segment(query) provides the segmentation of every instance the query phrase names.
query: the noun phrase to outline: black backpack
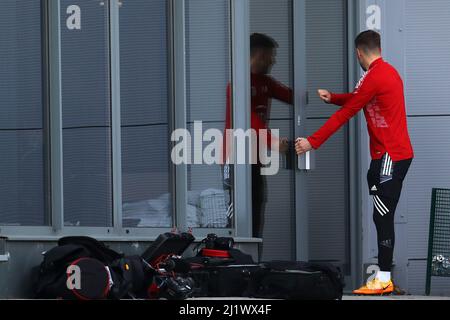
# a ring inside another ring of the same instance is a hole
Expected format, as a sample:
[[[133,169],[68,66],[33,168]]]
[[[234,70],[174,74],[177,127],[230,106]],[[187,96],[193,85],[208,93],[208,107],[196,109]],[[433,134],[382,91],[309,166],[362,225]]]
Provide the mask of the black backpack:
[[[92,238],[86,237],[67,237],[60,240],[57,246],[44,253],[44,259],[40,266],[34,269],[34,285],[35,297],[41,299],[69,299],[88,300],[134,298],[145,296],[147,288],[153,282],[153,272],[139,256],[126,257],[108,248],[102,243]],[[72,272],[77,269],[81,275],[78,284]]]

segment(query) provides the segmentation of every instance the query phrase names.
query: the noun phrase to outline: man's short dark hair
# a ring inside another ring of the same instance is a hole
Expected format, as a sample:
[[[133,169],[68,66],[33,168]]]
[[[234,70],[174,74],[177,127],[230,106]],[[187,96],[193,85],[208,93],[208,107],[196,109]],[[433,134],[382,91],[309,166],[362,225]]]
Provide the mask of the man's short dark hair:
[[[255,50],[260,49],[273,49],[278,48],[278,43],[272,38],[271,37],[264,34],[256,33],[251,34],[250,43],[251,53],[253,54]]]
[[[381,50],[381,37],[379,33],[375,31],[371,30],[370,30],[362,32],[358,35],[355,41],[355,44],[356,48],[363,50],[366,54],[369,53],[379,53]]]

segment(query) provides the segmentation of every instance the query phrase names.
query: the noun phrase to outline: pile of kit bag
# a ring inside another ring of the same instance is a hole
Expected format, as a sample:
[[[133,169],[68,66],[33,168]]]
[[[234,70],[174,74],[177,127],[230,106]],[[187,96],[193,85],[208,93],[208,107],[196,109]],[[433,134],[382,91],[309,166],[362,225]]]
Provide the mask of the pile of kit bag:
[[[337,268],[329,264],[317,264],[301,262],[287,262],[277,261],[262,263],[255,263],[252,257],[235,248],[234,238],[222,238],[212,234],[194,246],[195,238],[189,233],[166,233],[159,236],[155,242],[140,256],[127,256],[111,249],[95,239],[87,237],[68,237],[60,239],[57,246],[44,253],[42,263],[33,271],[35,298],[44,299],[88,300],[119,299],[157,299],[180,300],[196,297],[247,297],[277,299],[310,300],[337,300],[342,298],[344,284],[342,272]],[[193,252],[190,257],[182,257]]]

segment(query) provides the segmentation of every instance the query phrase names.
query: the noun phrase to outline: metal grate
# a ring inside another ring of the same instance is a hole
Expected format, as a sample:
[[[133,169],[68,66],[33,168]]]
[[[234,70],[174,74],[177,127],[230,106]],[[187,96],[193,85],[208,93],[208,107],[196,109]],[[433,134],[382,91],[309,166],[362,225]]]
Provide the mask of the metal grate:
[[[427,272],[426,289],[426,294],[429,295],[431,290],[431,277],[450,277],[450,189],[433,189],[432,197],[430,221],[430,230],[428,250]]]

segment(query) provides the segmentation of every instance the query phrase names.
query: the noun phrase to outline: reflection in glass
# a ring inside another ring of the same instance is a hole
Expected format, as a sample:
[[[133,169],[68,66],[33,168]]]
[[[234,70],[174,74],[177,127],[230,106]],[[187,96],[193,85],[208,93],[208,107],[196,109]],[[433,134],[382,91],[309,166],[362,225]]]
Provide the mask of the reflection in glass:
[[[172,197],[170,193],[170,165],[169,151],[170,143],[169,128],[168,74],[169,70],[168,61],[167,0],[134,0],[123,2],[120,10],[121,68],[121,104],[122,134],[122,181],[123,223],[124,227],[173,227]]]
[[[252,128],[257,130],[266,128],[279,130],[279,137],[272,137],[272,141],[280,142],[281,163],[292,163],[293,151],[291,146],[294,139],[294,122],[293,93],[291,89],[293,85],[292,0],[271,1],[265,0],[252,0],[250,3],[251,57],[252,104],[251,109]],[[265,260],[290,259],[295,257],[295,248],[294,244],[295,234],[295,173],[292,166],[281,167],[277,175],[271,176],[261,176],[260,171],[260,165],[254,165],[252,171],[253,236],[264,239],[261,256]]]

